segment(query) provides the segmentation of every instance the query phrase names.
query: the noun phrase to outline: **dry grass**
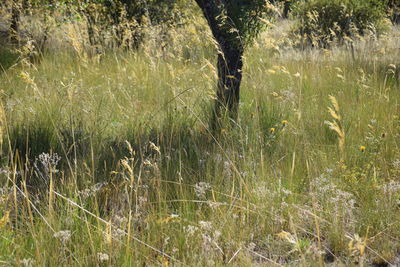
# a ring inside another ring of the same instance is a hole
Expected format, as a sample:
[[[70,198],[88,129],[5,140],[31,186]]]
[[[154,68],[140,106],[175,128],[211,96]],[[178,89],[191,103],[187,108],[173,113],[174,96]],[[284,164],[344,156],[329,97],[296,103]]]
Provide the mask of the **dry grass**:
[[[203,23],[192,26],[170,32],[171,45],[161,49],[157,38],[150,34],[145,46],[139,52],[111,51],[91,54],[78,27],[66,24],[68,42],[45,54],[39,63],[29,61],[29,52],[16,64],[1,74],[0,87],[3,111],[0,127],[3,137],[0,178],[0,262],[6,265],[218,265],[253,266],[298,265],[309,266],[329,264],[342,265],[395,263],[399,246],[400,155],[399,150],[400,113],[396,58],[397,30],[373,44],[361,40],[355,47],[356,54],[345,47],[324,51],[317,50],[299,51],[289,46],[284,33],[262,36],[247,55],[238,125],[213,136],[208,128],[208,111],[216,82],[213,45]]]

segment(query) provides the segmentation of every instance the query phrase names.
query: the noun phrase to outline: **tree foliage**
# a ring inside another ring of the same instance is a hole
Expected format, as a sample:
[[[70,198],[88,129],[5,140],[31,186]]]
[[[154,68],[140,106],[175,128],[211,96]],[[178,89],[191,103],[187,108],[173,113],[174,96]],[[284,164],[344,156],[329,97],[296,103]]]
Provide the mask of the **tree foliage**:
[[[354,37],[358,35],[363,36],[367,31],[372,31],[378,33],[383,30],[384,20],[386,16],[385,10],[387,6],[387,0],[366,0],[362,1],[358,0],[312,0],[308,1],[303,1],[299,2],[295,13],[299,19],[299,23],[297,31],[310,43],[317,46],[327,46],[334,41],[341,41],[348,37]]]
[[[251,43],[251,42],[257,35],[265,24],[265,15],[270,12],[270,6],[268,1],[262,0],[216,0],[210,1],[196,0],[196,1],[203,11],[206,10],[205,16],[210,25],[212,31],[215,37],[216,30],[224,40],[216,39],[220,44],[228,42],[233,43],[238,47],[243,47]]]
[[[118,46],[137,48],[143,40],[143,28],[149,26],[162,25],[170,27],[179,24],[184,18],[184,0],[139,0],[135,1],[127,0],[80,0],[79,5],[81,13],[87,19],[89,38],[91,39],[90,43],[93,45],[100,43],[104,43],[103,39],[105,35],[111,35],[115,36]]]

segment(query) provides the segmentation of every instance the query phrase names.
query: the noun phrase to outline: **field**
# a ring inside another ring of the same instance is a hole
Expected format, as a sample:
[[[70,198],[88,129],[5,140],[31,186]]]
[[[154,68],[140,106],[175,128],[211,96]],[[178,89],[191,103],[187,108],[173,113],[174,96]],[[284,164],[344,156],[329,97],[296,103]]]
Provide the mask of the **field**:
[[[352,46],[340,46],[329,50],[297,49],[287,43],[289,22],[281,21],[259,37],[255,45],[246,52],[238,122],[216,131],[209,128],[217,76],[215,66],[216,51],[204,23],[170,33],[171,44],[161,47],[155,37],[137,51],[112,50],[94,51],[82,46],[77,25],[68,25],[62,29],[66,42],[50,40],[52,46],[41,58],[34,55],[28,43],[16,52],[14,47],[0,47],[0,141],[0,264],[34,266],[271,266],[386,266],[400,264],[400,111],[399,59],[400,30],[395,27],[377,40],[361,39]]]

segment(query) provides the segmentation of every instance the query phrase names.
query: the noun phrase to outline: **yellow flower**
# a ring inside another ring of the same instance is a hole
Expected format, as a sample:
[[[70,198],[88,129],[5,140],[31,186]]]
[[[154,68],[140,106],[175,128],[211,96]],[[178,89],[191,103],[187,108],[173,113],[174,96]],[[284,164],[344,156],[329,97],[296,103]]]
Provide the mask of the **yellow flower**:
[[[287,120],[282,120],[282,122],[281,122],[283,126],[285,126],[289,123],[288,122]]]
[[[365,146],[360,146],[360,151],[363,152],[367,149],[366,148]]]
[[[279,232],[281,233],[276,234],[277,237],[281,239],[286,239],[291,236],[291,233],[284,231]]]
[[[275,128],[271,127],[273,128],[270,128],[270,132],[272,135],[275,131]]]

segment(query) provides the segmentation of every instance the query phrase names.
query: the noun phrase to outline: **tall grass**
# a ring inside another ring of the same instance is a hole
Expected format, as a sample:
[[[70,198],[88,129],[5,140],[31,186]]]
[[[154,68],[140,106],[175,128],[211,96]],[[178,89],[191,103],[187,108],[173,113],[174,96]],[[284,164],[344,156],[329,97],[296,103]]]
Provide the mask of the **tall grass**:
[[[1,73],[0,88],[2,103],[0,125],[2,134],[0,220],[0,261],[7,265],[187,265],[323,265],[330,262],[340,265],[394,263],[399,249],[400,154],[399,149],[400,112],[398,102],[400,95],[397,79],[396,54],[391,49],[398,33],[394,30],[392,34],[372,48],[358,44],[355,54],[343,48],[326,51],[298,51],[279,46],[272,49],[268,44],[279,42],[268,35],[262,36],[256,47],[246,53],[239,120],[236,125],[213,134],[208,127],[208,117],[216,79],[212,46],[196,39],[175,38],[174,47],[158,50],[155,43],[137,52],[107,51],[95,58],[72,42],[70,48],[46,53],[39,63],[33,64],[27,59]],[[333,120],[337,121],[341,135],[328,126]]]

